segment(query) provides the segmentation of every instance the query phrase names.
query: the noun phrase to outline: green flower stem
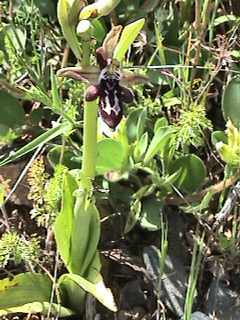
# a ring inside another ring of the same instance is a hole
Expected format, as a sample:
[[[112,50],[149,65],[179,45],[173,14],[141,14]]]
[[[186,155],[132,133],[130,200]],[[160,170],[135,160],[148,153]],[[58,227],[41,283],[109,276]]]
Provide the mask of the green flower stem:
[[[89,46],[87,42],[85,41],[83,41],[82,52],[82,56],[81,65],[84,66],[89,65],[90,63],[90,57],[91,51]]]
[[[93,101],[85,101],[84,112],[84,125],[83,130],[84,128],[83,137],[83,153],[82,166],[83,186],[85,188],[90,189],[92,185],[91,182],[95,177],[96,157],[97,133],[97,121],[98,103],[98,99]]]

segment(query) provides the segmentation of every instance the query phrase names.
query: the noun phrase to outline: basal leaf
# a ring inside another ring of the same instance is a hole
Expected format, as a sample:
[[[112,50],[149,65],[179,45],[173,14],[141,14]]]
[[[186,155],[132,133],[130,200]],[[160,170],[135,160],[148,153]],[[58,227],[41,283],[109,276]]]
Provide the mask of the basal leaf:
[[[118,311],[112,294],[110,289],[106,288],[106,287],[102,279],[96,284],[94,284],[90,282],[78,275],[74,274],[66,274],[61,277],[66,278],[71,280],[72,281],[85,291],[91,294],[106,307],[112,311],[114,312]]]
[[[69,265],[71,262],[71,242],[73,223],[73,215],[75,199],[73,195],[74,192],[77,188],[77,184],[73,176],[67,173],[66,173],[64,178],[63,185],[63,194],[61,211],[57,217],[54,226],[54,232],[58,250],[59,250],[61,257],[64,262],[66,267],[72,271]]]
[[[11,278],[13,279],[7,278],[0,281],[0,313],[8,312],[11,308],[20,307],[27,304],[34,302],[49,302],[51,297],[52,283],[48,276],[46,275],[35,273],[23,273]]]
[[[64,305],[67,305],[70,309],[79,314],[83,312],[84,307],[84,303],[86,295],[86,292],[78,285],[68,277],[66,277],[66,273],[60,277],[58,281],[58,285],[60,292],[61,300],[63,301]]]
[[[9,307],[5,309],[0,309],[0,316],[2,316],[14,313],[20,313],[33,314],[40,313],[43,315],[47,315],[50,309],[52,315],[60,317],[68,317],[74,315],[74,311],[71,310],[55,303],[43,302],[31,302],[33,303],[28,303],[18,307]]]
[[[100,220],[98,211],[92,199],[89,200],[87,195],[82,191],[79,190],[76,194],[76,200],[74,208],[74,214],[72,231],[71,238],[71,254],[69,263],[70,271],[77,274],[84,276],[88,274],[88,269],[96,253],[99,240],[100,236]]]

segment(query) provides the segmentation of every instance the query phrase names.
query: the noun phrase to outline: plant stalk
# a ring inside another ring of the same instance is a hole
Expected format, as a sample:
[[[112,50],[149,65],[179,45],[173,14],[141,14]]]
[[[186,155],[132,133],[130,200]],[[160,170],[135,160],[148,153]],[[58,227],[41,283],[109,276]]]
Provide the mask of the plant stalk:
[[[92,182],[91,181],[95,178],[96,157],[97,135],[97,119],[98,103],[98,99],[93,101],[85,101],[84,114],[84,118],[83,147],[82,170],[82,174],[85,181],[88,182],[84,187],[90,190]]]

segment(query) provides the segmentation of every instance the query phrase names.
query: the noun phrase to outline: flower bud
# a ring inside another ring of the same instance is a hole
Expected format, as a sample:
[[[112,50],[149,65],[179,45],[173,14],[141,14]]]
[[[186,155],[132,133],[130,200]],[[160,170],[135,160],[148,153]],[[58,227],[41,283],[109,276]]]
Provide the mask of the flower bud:
[[[79,36],[84,40],[88,41],[91,37],[92,26],[89,20],[82,20],[78,23],[76,31]]]
[[[79,16],[80,20],[84,19],[95,18],[99,18],[107,15],[119,4],[120,0],[98,0],[98,1],[83,8]]]
[[[96,100],[100,93],[100,90],[98,86],[96,85],[90,85],[87,89],[85,95],[85,100],[87,101],[91,101]]]

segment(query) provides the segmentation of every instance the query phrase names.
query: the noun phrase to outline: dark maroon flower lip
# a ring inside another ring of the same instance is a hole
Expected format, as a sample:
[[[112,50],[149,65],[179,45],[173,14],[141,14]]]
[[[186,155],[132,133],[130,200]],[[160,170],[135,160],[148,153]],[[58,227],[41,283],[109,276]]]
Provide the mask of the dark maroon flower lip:
[[[120,69],[120,64],[117,60],[112,58],[114,50],[117,44],[122,28],[121,26],[116,26],[108,33],[103,43],[103,45],[96,50],[96,58],[98,66],[78,67],[69,67],[61,69],[57,72],[57,75],[63,77],[65,76],[80,81],[84,81],[90,83],[90,85],[87,89],[85,95],[86,101],[92,101],[99,98],[99,114],[103,121],[111,130],[115,130],[123,116],[123,103],[132,103],[134,99],[134,95],[131,89],[127,88],[128,87],[135,83],[144,83],[149,80],[147,77],[130,72],[125,72]]]

